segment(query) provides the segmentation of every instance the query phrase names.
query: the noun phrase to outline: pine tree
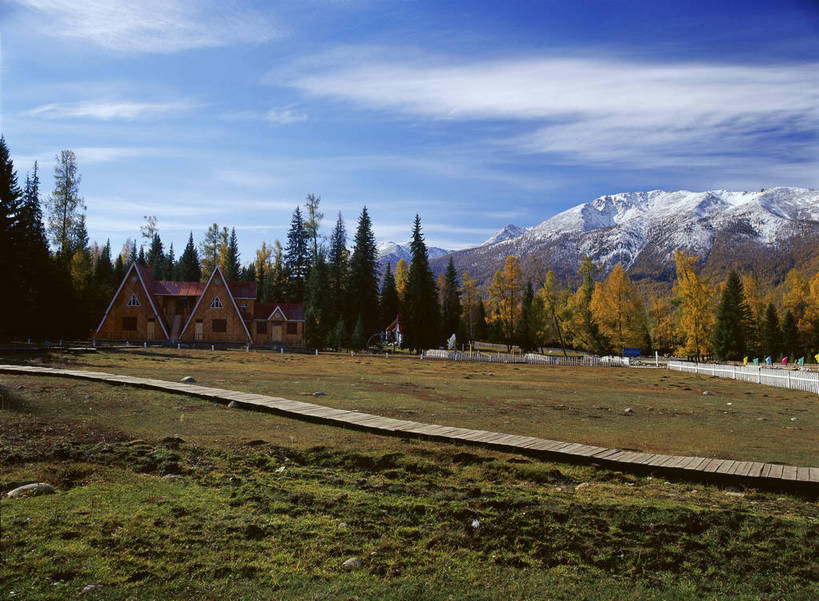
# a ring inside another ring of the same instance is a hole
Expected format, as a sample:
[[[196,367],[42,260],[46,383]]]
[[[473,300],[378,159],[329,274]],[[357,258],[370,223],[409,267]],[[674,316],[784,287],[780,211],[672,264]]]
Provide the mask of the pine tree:
[[[782,343],[781,348],[783,355],[788,356],[791,361],[795,361],[799,350],[799,334],[796,319],[790,308],[786,312],[782,322]]]
[[[740,278],[736,271],[732,270],[729,274],[726,284],[723,290],[720,303],[717,312],[716,321],[711,338],[711,344],[714,355],[718,360],[727,360],[734,361],[741,360],[746,354],[746,331],[750,316],[750,311],[747,306]]]
[[[217,223],[213,223],[208,229],[202,242],[200,251],[201,279],[207,281],[217,266],[223,266],[227,247],[229,234],[226,227],[220,229]]]
[[[329,276],[323,249],[318,249],[316,260],[311,267],[307,280],[305,294],[305,339],[309,348],[320,349],[324,347],[329,335],[332,322],[330,312],[330,293],[328,284]]]
[[[389,264],[387,264],[382,284],[380,302],[380,321],[379,328],[383,330],[393,322],[400,311],[399,300],[394,278]]]
[[[360,216],[354,240],[354,245],[350,260],[349,284],[348,291],[349,298],[347,323],[356,323],[360,320],[366,337],[379,330],[378,317],[378,279],[376,274],[377,260],[377,251],[371,221],[365,206]]]
[[[165,280],[165,258],[163,245],[158,232],[153,232],[150,246],[146,258],[147,264],[151,271],[153,278],[157,280]]]
[[[193,240],[192,231],[189,236],[189,240],[178,262],[178,281],[200,281],[202,278],[202,271],[199,259],[199,255]]]
[[[27,335],[39,337],[45,335],[46,320],[42,319],[54,297],[51,293],[51,279],[52,267],[43,220],[39,194],[40,183],[37,162],[35,162],[32,176],[26,178],[26,183],[18,216],[19,236],[15,237],[14,244],[18,257],[15,262],[19,268],[19,285],[21,305],[19,330],[27,329]]]
[[[766,310],[762,333],[762,353],[767,356],[771,356],[774,361],[778,357],[781,351],[781,343],[783,335],[780,327],[778,315],[776,309],[772,303],[769,303]]]
[[[300,209],[297,205],[292,217],[290,229],[288,233],[288,241],[284,255],[284,265],[288,275],[288,299],[292,302],[302,302],[304,298],[304,287],[309,265],[309,259],[307,247],[306,232]]]
[[[429,263],[428,254],[422,233],[420,217],[416,215],[413,228],[411,247],[412,259],[408,273],[404,304],[406,316],[405,325],[404,344],[417,352],[438,346],[441,340],[439,324],[439,312],[435,282]]]
[[[234,281],[239,279],[241,269],[237,235],[236,235],[235,226],[231,231],[225,256],[224,271],[225,278],[229,281]]]
[[[482,299],[478,299],[476,313],[476,317],[474,325],[474,340],[484,341],[488,340],[488,326],[486,318],[485,306]]]
[[[111,262],[111,247],[109,238],[103,248],[98,258],[94,267],[94,276],[95,286],[100,290],[100,295],[109,299],[113,293],[113,288],[115,284],[113,266]]]
[[[178,280],[177,275],[177,267],[173,243],[170,243],[169,250],[165,258],[164,269],[164,279],[171,280],[171,281]]]
[[[72,253],[72,247],[77,248],[75,232],[78,220],[85,207],[83,198],[79,194],[79,186],[81,178],[78,172],[75,153],[70,150],[62,150],[56,158],[57,162],[54,173],[55,181],[55,187],[47,202],[49,231],[58,256],[63,263],[67,263]]]
[[[144,247],[140,246],[138,255],[137,256],[136,261],[139,265],[143,267],[147,267],[147,262],[144,250]]]
[[[351,348],[355,350],[360,350],[366,347],[367,339],[367,334],[365,328],[363,314],[359,314],[355,327],[354,327],[351,339]]]
[[[10,317],[16,315],[20,309],[22,289],[20,278],[24,274],[20,271],[18,246],[21,241],[20,213],[22,202],[22,193],[18,184],[17,177],[4,136],[0,138],[0,273],[4,274],[4,289],[0,297],[0,339],[5,339],[15,331],[15,320]]]
[[[457,272],[454,265],[452,257],[450,255],[447,267],[444,273],[443,289],[441,291],[442,325],[444,337],[448,337],[457,332],[462,310]]]
[[[336,224],[331,235],[328,261],[329,265],[329,280],[331,309],[332,319],[336,322],[343,319],[345,313],[348,279],[349,275],[348,252],[346,245],[346,231],[342,215],[339,211]]]

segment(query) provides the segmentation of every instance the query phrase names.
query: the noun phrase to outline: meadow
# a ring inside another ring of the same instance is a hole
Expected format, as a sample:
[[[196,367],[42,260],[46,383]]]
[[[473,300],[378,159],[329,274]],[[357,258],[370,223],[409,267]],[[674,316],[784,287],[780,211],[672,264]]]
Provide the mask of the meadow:
[[[65,379],[0,374],[0,492],[30,481],[50,482],[56,494],[0,501],[0,597],[60,600],[93,585],[86,598],[271,599],[815,599],[819,594],[819,510],[813,500],[786,493],[724,487],[545,461],[470,447],[375,435],[226,407],[181,395]],[[546,368],[542,366],[424,362],[415,358],[130,349],[126,352],[40,357],[39,363],[176,380],[190,374],[201,384],[299,399],[320,391],[326,395],[310,402],[417,420],[657,452],[711,455],[808,465],[819,465],[815,395],[651,369]]]

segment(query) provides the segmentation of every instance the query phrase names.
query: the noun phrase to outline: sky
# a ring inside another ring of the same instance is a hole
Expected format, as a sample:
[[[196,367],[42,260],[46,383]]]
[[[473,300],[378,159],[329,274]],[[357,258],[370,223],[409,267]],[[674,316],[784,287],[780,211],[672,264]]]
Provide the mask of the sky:
[[[368,208],[378,240],[407,241],[417,212],[428,244],[453,250],[478,245],[507,223],[529,227],[577,204],[605,194],[643,190],[748,190],[779,185],[819,188],[819,4],[815,0],[643,2],[614,1],[444,2],[321,0],[276,3],[223,0],[6,0],[0,3],[0,126],[21,181],[38,160],[45,196],[53,187],[54,156],[63,148],[76,152],[90,238],[119,250],[126,238],[138,239],[145,215],[156,216],[162,241],[180,253],[191,231],[198,242],[211,223],[236,228],[243,262],[252,261],[262,241],[285,241],[291,215],[309,193],[320,195],[326,235],[341,211],[351,239],[363,205]]]

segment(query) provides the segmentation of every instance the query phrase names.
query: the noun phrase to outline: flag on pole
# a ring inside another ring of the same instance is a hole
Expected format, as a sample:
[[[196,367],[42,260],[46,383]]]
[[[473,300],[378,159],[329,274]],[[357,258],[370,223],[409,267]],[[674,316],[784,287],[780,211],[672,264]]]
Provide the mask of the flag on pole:
[[[782,365],[787,365],[788,359],[790,357],[786,356],[782,358]]]
[[[767,356],[765,359],[765,363],[768,365],[770,365],[772,364],[772,360],[771,356]]]
[[[747,365],[748,363],[748,358],[746,355],[743,360],[743,365]]]
[[[753,360],[753,364],[755,365],[759,365],[759,358],[754,358]]]
[[[802,357],[800,357],[797,362],[797,365],[802,366],[804,365],[804,356]]]

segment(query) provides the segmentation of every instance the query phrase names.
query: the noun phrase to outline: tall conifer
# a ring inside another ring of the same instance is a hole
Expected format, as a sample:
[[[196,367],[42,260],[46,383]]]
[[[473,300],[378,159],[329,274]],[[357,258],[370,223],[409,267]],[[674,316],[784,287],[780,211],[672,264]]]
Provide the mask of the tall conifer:
[[[376,273],[377,259],[377,251],[371,221],[365,206],[360,216],[354,242],[354,246],[350,259],[349,286],[348,324],[361,322],[363,330],[362,336],[368,336],[379,329],[378,318],[378,281]]]
[[[442,321],[443,335],[448,338],[452,334],[457,332],[458,326],[462,312],[458,276],[452,257],[450,256],[444,276],[444,284],[441,297]]]
[[[742,283],[737,272],[732,270],[729,274],[717,312],[716,320],[711,339],[712,351],[717,359],[734,361],[743,359],[746,352],[746,337],[747,325],[750,320],[750,313],[745,298]]]
[[[404,344],[417,352],[427,349],[438,347],[442,338],[439,325],[440,314],[435,281],[429,265],[428,253],[421,230],[420,216],[416,215],[413,228],[411,245],[412,259],[409,269],[405,297],[405,325]]]
[[[202,272],[198,252],[193,240],[192,231],[189,236],[189,240],[178,263],[178,281],[200,281],[202,277]]]
[[[309,268],[309,255],[307,247],[306,231],[300,208],[297,206],[291,219],[291,224],[288,234],[288,240],[284,255],[284,264],[288,278],[288,297],[291,302],[303,302],[305,282]]]
[[[387,264],[382,284],[380,302],[380,320],[379,329],[385,328],[393,322],[400,310],[399,305],[399,300],[394,277],[389,264]]]

